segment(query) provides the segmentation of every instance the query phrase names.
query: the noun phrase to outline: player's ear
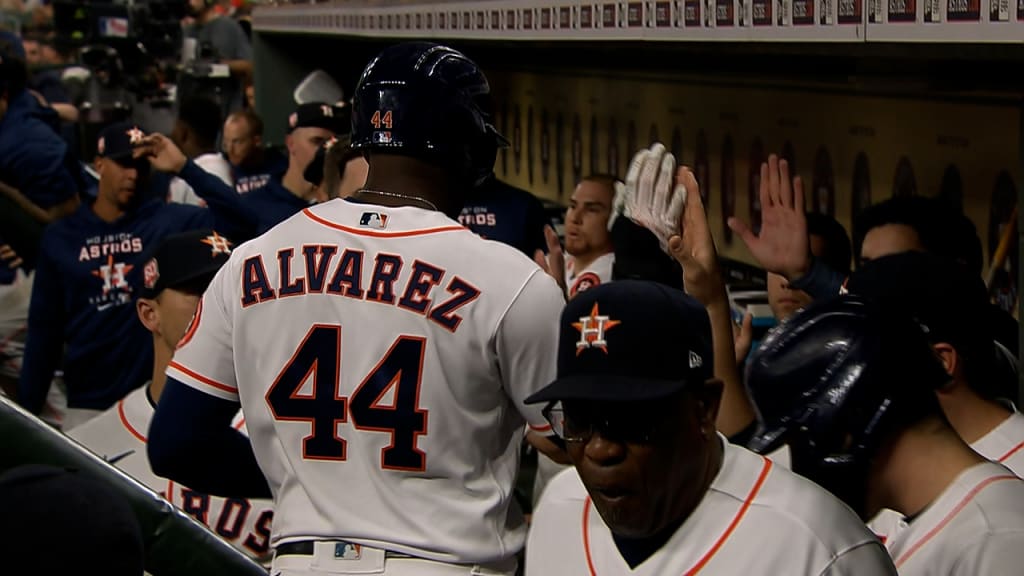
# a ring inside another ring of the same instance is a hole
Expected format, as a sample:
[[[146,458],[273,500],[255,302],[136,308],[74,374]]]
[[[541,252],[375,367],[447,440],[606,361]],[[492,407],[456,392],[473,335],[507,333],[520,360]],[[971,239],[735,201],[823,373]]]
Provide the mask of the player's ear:
[[[725,385],[721,379],[713,378],[696,385],[696,389],[693,392],[696,401],[701,428],[709,434],[713,434],[716,429],[716,423],[720,407],[722,394]]]
[[[158,331],[160,324],[159,313],[155,305],[155,301],[145,298],[139,298],[136,302],[136,308],[139,319],[146,328],[152,333]]]
[[[947,373],[954,377],[958,368],[960,367],[959,356],[954,347],[948,343],[940,342],[933,345],[933,348]]]

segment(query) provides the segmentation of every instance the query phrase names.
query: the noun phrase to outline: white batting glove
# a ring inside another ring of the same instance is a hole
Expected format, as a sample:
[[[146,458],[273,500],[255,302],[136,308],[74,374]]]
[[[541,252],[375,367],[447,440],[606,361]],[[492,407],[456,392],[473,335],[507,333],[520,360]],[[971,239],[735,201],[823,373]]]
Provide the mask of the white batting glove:
[[[686,192],[684,185],[674,186],[674,177],[676,166],[674,155],[667,152],[665,146],[660,143],[654,143],[650,148],[637,152],[633,159],[626,178],[624,215],[655,234],[663,251],[671,255],[668,249],[668,241],[673,235],[681,234],[680,219],[685,204]]]

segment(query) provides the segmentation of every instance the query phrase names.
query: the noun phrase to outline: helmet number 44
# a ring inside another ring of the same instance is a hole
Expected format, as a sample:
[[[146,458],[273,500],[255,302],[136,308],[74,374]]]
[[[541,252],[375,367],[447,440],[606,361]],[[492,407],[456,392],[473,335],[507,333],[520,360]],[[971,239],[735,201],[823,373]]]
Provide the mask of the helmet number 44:
[[[392,111],[389,110],[385,111],[377,110],[374,113],[371,119],[371,123],[373,127],[379,129],[383,127],[387,129],[392,129]]]

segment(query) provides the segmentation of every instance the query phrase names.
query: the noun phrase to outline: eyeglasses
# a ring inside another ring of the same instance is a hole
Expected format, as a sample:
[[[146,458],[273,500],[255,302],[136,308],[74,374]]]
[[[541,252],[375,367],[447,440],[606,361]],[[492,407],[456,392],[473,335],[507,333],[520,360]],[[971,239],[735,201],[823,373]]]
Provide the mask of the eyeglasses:
[[[600,432],[602,438],[629,443],[648,444],[661,435],[666,421],[664,406],[650,403],[623,405],[614,405],[610,403],[592,403],[588,402],[570,403],[567,410],[559,401],[546,406],[542,413],[552,427],[553,432],[567,443],[587,443],[592,437],[595,430]]]

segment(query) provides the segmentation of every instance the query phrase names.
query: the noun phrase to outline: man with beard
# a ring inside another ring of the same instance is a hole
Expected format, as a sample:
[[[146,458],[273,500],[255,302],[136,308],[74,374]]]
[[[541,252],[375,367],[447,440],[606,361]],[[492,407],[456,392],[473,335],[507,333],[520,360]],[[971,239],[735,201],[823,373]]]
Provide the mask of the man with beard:
[[[184,168],[179,172],[193,181],[215,178],[185,158],[166,138],[156,135],[146,138],[137,125],[118,122],[103,129],[97,143],[96,169],[101,176],[96,200],[82,205],[74,213],[48,227],[44,233],[36,268],[29,313],[28,332],[17,400],[26,410],[39,414],[63,354],[63,373],[68,395],[68,414],[63,426],[69,428],[88,419],[107,408],[143,382],[153,362],[152,344],[145,329],[136,321],[133,304],[142,281],[144,253],[167,235],[198,228],[215,228],[243,239],[255,226],[243,216],[249,213],[235,193],[216,195],[221,188],[197,185],[196,191],[213,190],[205,198],[210,210],[178,204],[165,204],[162,198],[144,195],[149,167],[163,168],[180,163]],[[146,145],[149,162],[135,148]]]

